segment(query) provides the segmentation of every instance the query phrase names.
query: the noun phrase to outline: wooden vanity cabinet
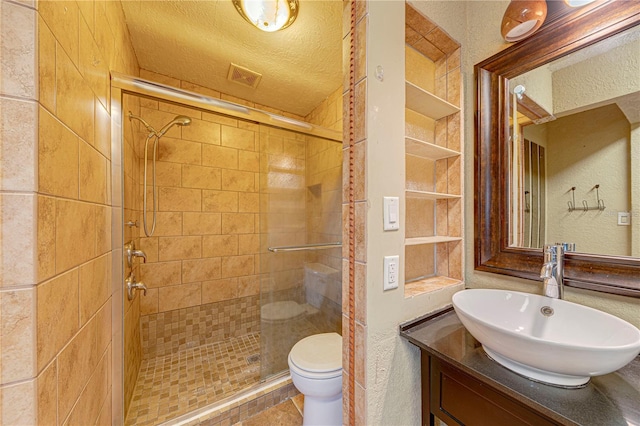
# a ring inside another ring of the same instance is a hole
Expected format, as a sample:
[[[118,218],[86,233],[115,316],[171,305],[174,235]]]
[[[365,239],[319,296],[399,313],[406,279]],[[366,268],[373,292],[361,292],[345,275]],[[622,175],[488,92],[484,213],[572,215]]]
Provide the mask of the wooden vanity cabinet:
[[[510,426],[529,425],[542,426],[559,424],[521,403],[513,398],[478,380],[443,360],[430,356],[428,352],[421,351],[422,383],[422,425],[436,425],[436,417],[450,426],[462,425],[473,426]]]

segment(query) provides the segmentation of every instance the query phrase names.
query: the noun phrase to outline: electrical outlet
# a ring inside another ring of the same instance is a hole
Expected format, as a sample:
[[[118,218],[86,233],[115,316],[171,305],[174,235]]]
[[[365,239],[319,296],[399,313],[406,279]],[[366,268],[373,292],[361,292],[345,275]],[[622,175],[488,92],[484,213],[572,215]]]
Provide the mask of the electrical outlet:
[[[384,291],[393,289],[398,288],[399,270],[399,255],[393,256],[385,256],[384,258],[383,275],[384,273],[383,282],[383,289]]]

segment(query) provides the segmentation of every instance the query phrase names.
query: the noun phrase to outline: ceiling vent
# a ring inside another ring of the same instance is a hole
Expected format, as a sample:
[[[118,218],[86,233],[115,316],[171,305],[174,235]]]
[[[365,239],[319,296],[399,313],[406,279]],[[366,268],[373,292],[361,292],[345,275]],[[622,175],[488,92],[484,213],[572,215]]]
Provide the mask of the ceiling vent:
[[[229,70],[228,76],[228,80],[235,82],[242,85],[250,87],[255,89],[261,80],[262,74],[253,71],[246,68],[233,63],[231,63]]]

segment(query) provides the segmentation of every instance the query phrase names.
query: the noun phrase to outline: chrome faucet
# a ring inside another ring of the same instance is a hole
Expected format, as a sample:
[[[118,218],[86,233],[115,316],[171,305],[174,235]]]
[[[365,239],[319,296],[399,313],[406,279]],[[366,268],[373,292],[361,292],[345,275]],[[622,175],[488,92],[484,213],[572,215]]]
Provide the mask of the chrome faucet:
[[[543,294],[548,297],[562,299],[564,298],[564,292],[563,273],[565,246],[564,244],[546,244],[543,249],[544,259],[544,263],[541,269],[540,276],[543,280],[544,284]]]

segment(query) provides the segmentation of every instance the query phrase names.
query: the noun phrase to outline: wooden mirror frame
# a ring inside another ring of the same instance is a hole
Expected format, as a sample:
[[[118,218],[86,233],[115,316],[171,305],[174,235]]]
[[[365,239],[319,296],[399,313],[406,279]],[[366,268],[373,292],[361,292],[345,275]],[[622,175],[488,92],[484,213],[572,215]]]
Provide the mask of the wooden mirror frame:
[[[508,200],[509,193],[508,168],[509,113],[505,101],[509,95],[508,80],[549,62],[640,24],[640,1],[598,1],[586,7],[560,11],[536,33],[529,38],[513,45],[475,66],[476,86],[474,183],[475,223],[475,270],[514,276],[538,281],[543,260],[542,250],[513,247],[508,246],[509,229]],[[579,253],[567,253],[565,261],[565,284],[568,286],[640,298],[640,258]]]

